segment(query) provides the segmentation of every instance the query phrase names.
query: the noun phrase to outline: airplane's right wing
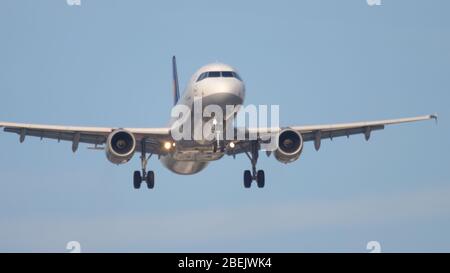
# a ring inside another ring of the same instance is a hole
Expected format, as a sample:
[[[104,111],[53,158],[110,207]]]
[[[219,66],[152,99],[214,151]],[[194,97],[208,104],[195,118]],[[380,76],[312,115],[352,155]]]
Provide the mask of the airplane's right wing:
[[[35,137],[67,141],[72,142],[72,150],[76,151],[79,143],[84,143],[98,145],[104,144],[109,134],[115,130],[122,128],[104,127],[86,127],[50,125],[30,124],[3,122],[0,122],[0,127],[3,127],[5,132],[17,133],[20,137],[20,142],[24,141],[26,136],[30,136]],[[131,133],[135,136],[137,142],[137,150],[140,150],[141,145],[141,141],[145,141],[146,145],[145,146],[148,153],[159,154],[163,154],[162,143],[167,140],[170,140],[170,128],[123,128],[125,130]]]

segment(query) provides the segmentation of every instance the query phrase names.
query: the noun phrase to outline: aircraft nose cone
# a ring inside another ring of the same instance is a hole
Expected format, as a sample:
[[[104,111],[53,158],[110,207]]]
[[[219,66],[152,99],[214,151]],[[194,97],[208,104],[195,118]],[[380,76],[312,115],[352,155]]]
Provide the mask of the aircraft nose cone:
[[[215,92],[210,94],[203,97],[203,104],[204,106],[211,105],[217,105],[224,109],[225,109],[226,105],[241,105],[243,102],[243,98],[234,92]]]
[[[206,92],[205,97],[206,98],[211,96],[217,103],[215,104],[223,105],[223,102],[225,102],[229,105],[235,105],[243,103],[244,95],[244,91],[245,91],[243,83],[241,81],[234,79],[222,79],[218,81]]]

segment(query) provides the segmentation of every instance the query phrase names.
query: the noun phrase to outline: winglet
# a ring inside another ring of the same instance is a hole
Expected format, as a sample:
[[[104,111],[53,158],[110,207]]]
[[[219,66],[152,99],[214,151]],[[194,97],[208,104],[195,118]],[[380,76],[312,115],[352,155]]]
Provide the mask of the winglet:
[[[177,57],[173,56],[172,61],[173,83],[173,91],[174,105],[176,105],[178,101],[180,96],[179,91],[178,75],[177,72],[176,58]]]
[[[431,115],[430,114],[430,119],[434,119],[437,125],[438,121],[438,114],[436,113]]]

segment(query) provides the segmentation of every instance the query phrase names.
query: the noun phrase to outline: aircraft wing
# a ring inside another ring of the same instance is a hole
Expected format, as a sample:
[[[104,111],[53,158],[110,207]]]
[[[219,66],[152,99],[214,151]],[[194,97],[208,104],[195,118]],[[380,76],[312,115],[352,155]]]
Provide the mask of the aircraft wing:
[[[78,143],[86,143],[96,145],[101,145],[105,143],[108,136],[111,132],[120,128],[108,127],[86,127],[64,126],[29,124],[0,122],[0,128],[3,127],[5,132],[17,133],[20,137],[20,142],[23,142],[27,136],[68,141],[72,142],[72,150],[75,152],[78,148]],[[304,141],[314,141],[316,150],[318,150],[322,139],[354,135],[355,134],[364,134],[368,140],[372,131],[384,129],[385,125],[389,125],[433,119],[437,120],[436,114],[416,117],[375,121],[319,125],[295,126],[286,127],[299,132],[302,136]],[[137,142],[137,150],[140,152],[142,141],[145,141],[146,152],[154,154],[166,154],[161,148],[164,141],[171,139],[170,132],[170,128],[121,128],[131,132],[135,137]],[[245,129],[247,137],[249,133],[257,134],[256,142],[260,144],[266,140],[278,134],[284,128],[251,128]],[[226,153],[232,155],[251,151],[252,144],[256,141],[246,140],[240,140],[235,142],[236,146],[232,151],[228,150]]]
[[[76,151],[79,143],[84,143],[97,145],[101,145],[105,143],[108,136],[111,132],[120,128],[104,127],[87,127],[65,126],[30,124],[0,122],[0,128],[3,127],[5,132],[17,133],[20,137],[20,142],[23,142],[27,136],[35,137],[68,141],[72,142],[72,151]],[[137,149],[140,150],[142,140],[146,141],[146,148],[147,152],[157,154],[163,153],[161,147],[164,140],[170,139],[170,128],[122,128],[134,134],[137,142]]]
[[[426,116],[421,116],[406,118],[372,121],[347,123],[320,125],[296,126],[291,126],[290,128],[298,132],[302,135],[304,141],[315,141],[317,150],[320,146],[320,139],[332,139],[336,137],[347,136],[358,134],[364,134],[367,141],[369,139],[372,131],[384,129],[386,125],[390,125],[413,122],[433,119],[437,120],[437,115],[424,115]]]
[[[332,139],[336,137],[348,136],[358,134],[364,134],[367,141],[369,139],[372,131],[384,129],[386,125],[390,125],[428,120],[433,119],[437,121],[437,115],[424,115],[426,116],[421,116],[406,118],[361,122],[345,123],[318,125],[294,126],[290,126],[283,128],[253,128],[245,129],[247,136],[253,134],[257,136],[258,145],[264,142],[262,139],[266,139],[266,142],[270,141],[270,137],[278,136],[278,133],[285,128],[294,130],[301,134],[304,141],[314,141],[316,150],[320,149],[321,139]],[[235,142],[236,148],[231,151],[227,151],[227,154],[232,155],[251,151],[251,140],[239,140]],[[237,129],[237,135],[238,133],[240,129]]]

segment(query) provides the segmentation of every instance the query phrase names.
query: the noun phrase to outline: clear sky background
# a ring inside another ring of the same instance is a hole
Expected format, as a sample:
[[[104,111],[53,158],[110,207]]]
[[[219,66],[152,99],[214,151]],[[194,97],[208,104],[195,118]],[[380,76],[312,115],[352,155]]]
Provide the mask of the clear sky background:
[[[156,186],[153,191],[132,189],[132,172],[141,166],[137,155],[126,165],[116,166],[108,162],[103,152],[87,150],[85,144],[73,155],[70,143],[28,138],[20,146],[17,135],[0,132],[0,251],[42,251],[65,252],[66,242],[78,240],[85,252],[109,251],[170,252],[182,251],[365,252],[367,242],[377,240],[385,252],[412,251],[450,251],[450,130],[448,123],[450,116],[450,1],[382,0],[382,6],[368,6],[365,0],[289,1],[169,1],[81,0],[81,6],[68,6],[65,0],[3,0],[0,5],[0,121],[96,126],[157,127],[167,125],[171,107],[171,55],[177,54],[180,82],[183,87],[196,69],[209,62],[220,61],[236,67],[245,81],[247,90],[246,104],[280,104],[281,125],[299,125],[381,119],[438,113],[440,120],[388,127],[373,134],[368,143],[362,135],[323,142],[319,153],[308,142],[299,161],[286,166],[262,154],[258,167],[266,170],[266,188],[243,189],[242,172],[251,166],[245,155],[214,162],[204,171],[194,176],[177,176],[166,169],[153,157],[148,166],[156,172]]]

